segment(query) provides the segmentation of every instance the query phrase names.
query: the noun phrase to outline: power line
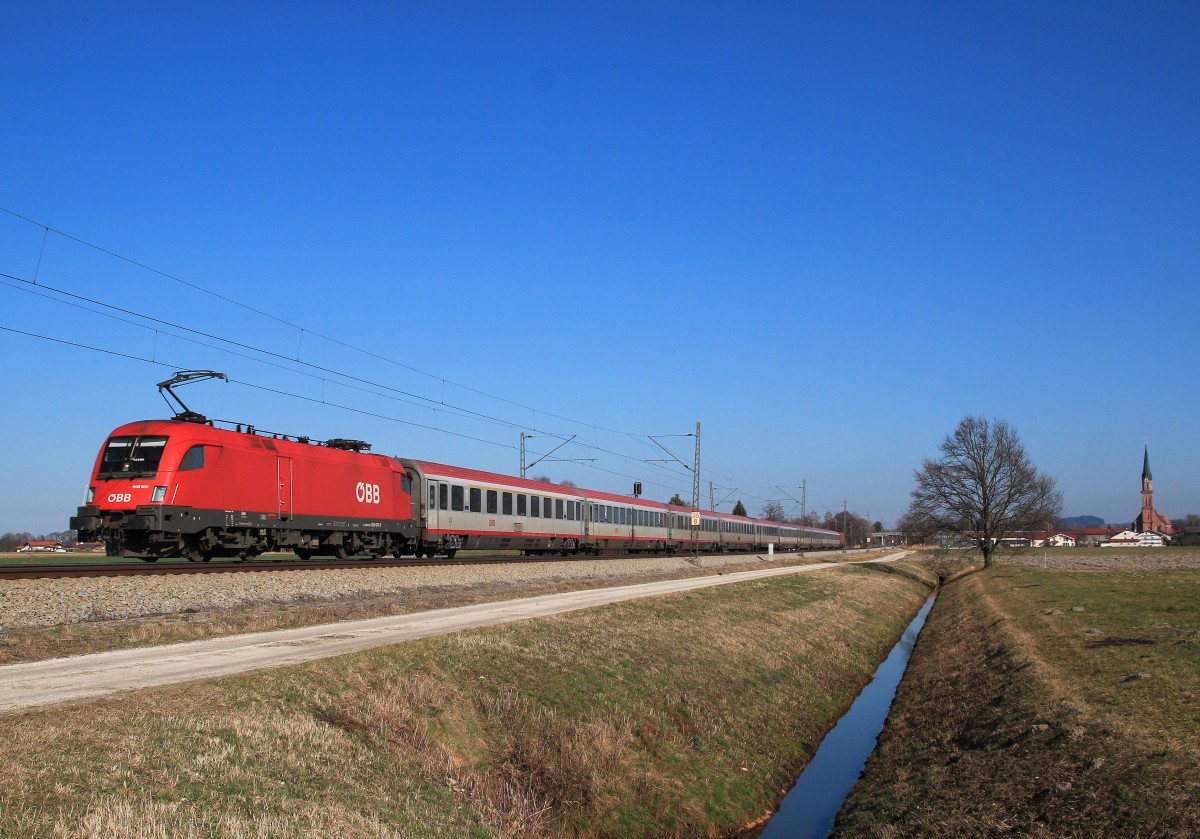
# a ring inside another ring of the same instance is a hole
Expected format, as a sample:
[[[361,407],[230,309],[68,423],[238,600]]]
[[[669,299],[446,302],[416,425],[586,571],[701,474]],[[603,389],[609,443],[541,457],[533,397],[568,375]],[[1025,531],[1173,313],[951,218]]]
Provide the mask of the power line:
[[[0,207],[1,211],[32,225],[43,228],[44,236],[52,233],[151,273],[294,329],[301,333],[301,342],[305,333],[345,348],[427,377],[509,405],[571,423],[597,428],[594,424],[585,422],[534,407],[448,379],[300,325],[286,319],[167,272],[136,260],[84,239],[39,222],[5,207]],[[611,433],[635,437],[640,435],[613,429],[597,427]],[[41,246],[44,252],[45,238]]]
[[[240,379],[229,378],[231,384],[342,410],[408,426],[436,432],[501,448],[515,450],[516,446],[510,444],[453,431],[323,399],[319,399]],[[30,338],[36,339],[174,370],[178,370],[188,365],[172,363],[46,335],[31,332],[0,324],[0,330]],[[581,465],[601,472],[631,479],[635,476],[586,463]],[[671,485],[649,480],[645,482],[665,489],[673,489]],[[618,453],[613,453],[619,457],[629,457]]]
[[[420,407],[425,407],[434,410],[448,410],[458,415],[504,425],[511,428],[530,427],[526,424],[493,416],[445,402],[444,387],[448,384],[465,391],[527,411],[600,431],[639,440],[645,435],[604,427],[532,406],[448,379],[306,327],[237,299],[217,292],[198,283],[187,280],[82,238],[37,221],[5,207],[0,207],[0,211],[43,230],[41,246],[39,252],[37,272],[33,281],[7,274],[2,275],[26,284],[47,288],[59,294],[124,313],[132,316],[204,337],[294,364],[299,364],[315,370],[418,400],[423,404],[410,403],[386,393],[378,393],[341,382],[333,382],[341,386]],[[38,282],[47,239],[50,233],[89,248],[159,277],[168,280],[298,331],[299,339],[296,358],[290,358],[281,354],[177,324],[114,306],[63,290],[50,287]],[[299,359],[299,352],[303,344],[305,332],[309,335],[364,355],[443,383],[443,396],[441,400],[436,400],[376,382]],[[296,369],[200,342],[178,335],[171,335],[177,339],[189,341],[198,345],[303,375],[309,375],[325,383],[329,380]],[[583,441],[576,441],[577,445],[640,465],[644,463],[634,457]],[[744,481],[710,470],[714,474],[744,486],[757,486],[756,482]],[[131,358],[136,357],[63,341],[62,343]],[[541,434],[562,439],[562,435],[540,429]],[[113,316],[77,305],[83,310],[107,317]],[[677,474],[660,464],[654,466],[672,475]],[[763,501],[767,499],[747,492],[746,497]],[[126,323],[148,329],[145,325],[115,318]],[[678,487],[651,482],[672,490]],[[42,337],[12,329],[8,330],[36,337]],[[41,294],[51,300],[56,299]]]

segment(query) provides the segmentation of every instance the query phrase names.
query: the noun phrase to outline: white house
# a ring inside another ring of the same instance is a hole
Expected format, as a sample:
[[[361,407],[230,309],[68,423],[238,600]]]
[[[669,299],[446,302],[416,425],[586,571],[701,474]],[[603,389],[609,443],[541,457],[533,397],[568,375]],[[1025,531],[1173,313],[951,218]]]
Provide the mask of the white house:
[[[1140,533],[1130,530],[1126,530],[1117,534],[1106,541],[1101,543],[1099,547],[1162,547],[1166,545],[1167,541],[1163,534],[1151,531],[1145,531]]]

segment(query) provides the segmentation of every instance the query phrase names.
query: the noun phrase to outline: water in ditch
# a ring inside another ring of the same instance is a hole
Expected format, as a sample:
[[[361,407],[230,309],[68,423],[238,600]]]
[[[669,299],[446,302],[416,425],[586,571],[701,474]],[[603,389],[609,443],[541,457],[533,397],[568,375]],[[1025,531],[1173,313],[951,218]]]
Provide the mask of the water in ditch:
[[[899,683],[908,663],[913,647],[935,599],[932,595],[907,628],[888,656],[878,668],[872,681],[859,695],[849,709],[822,741],[816,753],[783,800],[778,810],[764,826],[745,836],[766,839],[824,839],[831,832],[837,812],[855,784],[883,728]]]

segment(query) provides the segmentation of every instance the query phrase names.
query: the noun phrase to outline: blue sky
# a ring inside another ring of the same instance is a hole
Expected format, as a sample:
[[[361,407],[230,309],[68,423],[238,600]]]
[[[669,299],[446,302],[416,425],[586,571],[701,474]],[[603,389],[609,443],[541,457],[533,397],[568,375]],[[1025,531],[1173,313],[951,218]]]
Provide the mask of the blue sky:
[[[690,474],[644,461],[662,456],[644,435],[683,434],[702,423],[704,497],[742,499],[752,512],[806,480],[808,509],[849,508],[892,524],[907,504],[913,471],[965,414],[1000,416],[1015,425],[1035,462],[1060,481],[1067,512],[1129,522],[1137,513],[1142,444],[1149,441],[1159,509],[1172,517],[1200,511],[1195,391],[1197,267],[1200,262],[1200,6],[1194,3],[41,3],[0,6],[0,208],[0,325],[159,362],[122,358],[0,330],[4,395],[0,530],[61,530],[79,502],[96,449],[116,424],[167,413],[153,385],[179,367],[223,370],[234,380],[181,390],[189,405],[207,414],[289,433],[368,439],[377,451],[515,473],[519,431],[531,432],[530,461],[575,433],[556,457],[596,459],[592,463],[546,462],[532,471],[615,492],[641,479],[650,497],[690,496]],[[127,310],[123,322],[29,293],[32,281]],[[662,440],[690,463],[691,439]]]

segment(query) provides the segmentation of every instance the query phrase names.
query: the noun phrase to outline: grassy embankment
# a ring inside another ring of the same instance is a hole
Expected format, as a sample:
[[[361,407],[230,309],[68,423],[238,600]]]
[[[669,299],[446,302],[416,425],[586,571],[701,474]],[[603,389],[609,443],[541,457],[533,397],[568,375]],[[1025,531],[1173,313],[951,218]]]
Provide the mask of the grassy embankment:
[[[1200,835],[1200,574],[1200,557],[1161,550],[1123,558],[1099,551],[1028,553],[947,586],[926,624],[879,745],[839,819],[836,836],[993,836],[997,835],[1187,837]]]
[[[272,672],[141,693],[78,707],[0,718],[0,835],[245,836],[634,836],[715,835],[735,828],[768,809],[865,682],[929,591],[919,569],[849,566],[819,572],[664,597],[418,642]]]

